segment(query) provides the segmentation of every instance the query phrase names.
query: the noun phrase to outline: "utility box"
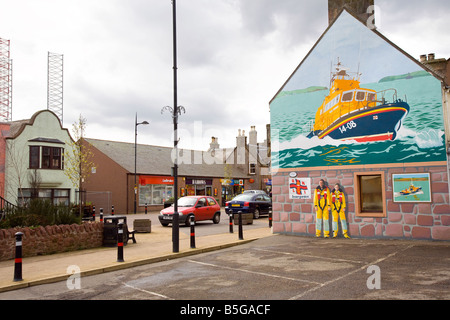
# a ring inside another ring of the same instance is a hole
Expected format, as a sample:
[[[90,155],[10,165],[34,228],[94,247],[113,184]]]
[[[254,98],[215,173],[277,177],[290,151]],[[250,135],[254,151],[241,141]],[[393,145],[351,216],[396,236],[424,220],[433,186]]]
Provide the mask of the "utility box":
[[[133,228],[135,232],[140,233],[151,233],[151,220],[149,219],[135,219],[133,222]]]

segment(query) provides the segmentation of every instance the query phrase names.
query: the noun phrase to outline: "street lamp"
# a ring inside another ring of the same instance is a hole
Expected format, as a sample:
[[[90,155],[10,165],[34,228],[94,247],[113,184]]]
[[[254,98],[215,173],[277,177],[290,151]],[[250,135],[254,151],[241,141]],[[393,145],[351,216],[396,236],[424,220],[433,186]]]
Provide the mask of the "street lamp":
[[[137,114],[136,112],[135,125],[135,157],[134,176],[134,214],[138,213],[137,212],[137,172],[136,174],[137,168],[137,129],[138,125],[147,125],[150,123],[146,121],[145,121],[138,123],[137,118]]]

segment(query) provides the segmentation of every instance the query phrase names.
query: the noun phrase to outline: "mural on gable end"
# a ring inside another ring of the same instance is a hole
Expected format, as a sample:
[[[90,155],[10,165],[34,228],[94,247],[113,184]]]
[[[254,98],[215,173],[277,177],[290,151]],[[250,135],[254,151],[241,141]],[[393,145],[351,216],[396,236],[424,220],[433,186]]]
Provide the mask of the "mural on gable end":
[[[441,85],[439,81],[391,44],[372,31],[344,10],[340,16],[322,37],[270,104],[272,135],[272,167],[277,168],[319,167],[327,166],[442,161],[446,161]]]

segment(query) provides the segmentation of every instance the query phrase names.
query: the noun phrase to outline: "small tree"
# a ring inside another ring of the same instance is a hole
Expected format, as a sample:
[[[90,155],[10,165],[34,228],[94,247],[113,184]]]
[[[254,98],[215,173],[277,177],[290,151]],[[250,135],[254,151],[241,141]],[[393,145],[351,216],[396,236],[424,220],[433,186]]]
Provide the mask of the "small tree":
[[[82,199],[81,195],[82,189],[82,183],[87,181],[95,164],[93,161],[93,153],[89,147],[83,144],[83,138],[86,127],[87,119],[80,114],[78,121],[72,124],[72,133],[75,142],[67,143],[72,147],[65,150],[65,167],[64,172],[70,179],[75,187],[77,187],[79,191],[78,199],[80,216],[81,216],[82,206]]]

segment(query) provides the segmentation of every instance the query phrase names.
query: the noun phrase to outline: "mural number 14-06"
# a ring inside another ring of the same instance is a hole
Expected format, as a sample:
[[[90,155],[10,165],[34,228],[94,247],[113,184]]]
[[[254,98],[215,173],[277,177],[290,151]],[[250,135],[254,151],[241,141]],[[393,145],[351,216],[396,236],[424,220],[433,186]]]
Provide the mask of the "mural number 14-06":
[[[346,125],[341,126],[339,129],[341,133],[343,133],[347,131],[347,129],[350,130],[356,127],[358,125],[353,121],[348,122]]]

